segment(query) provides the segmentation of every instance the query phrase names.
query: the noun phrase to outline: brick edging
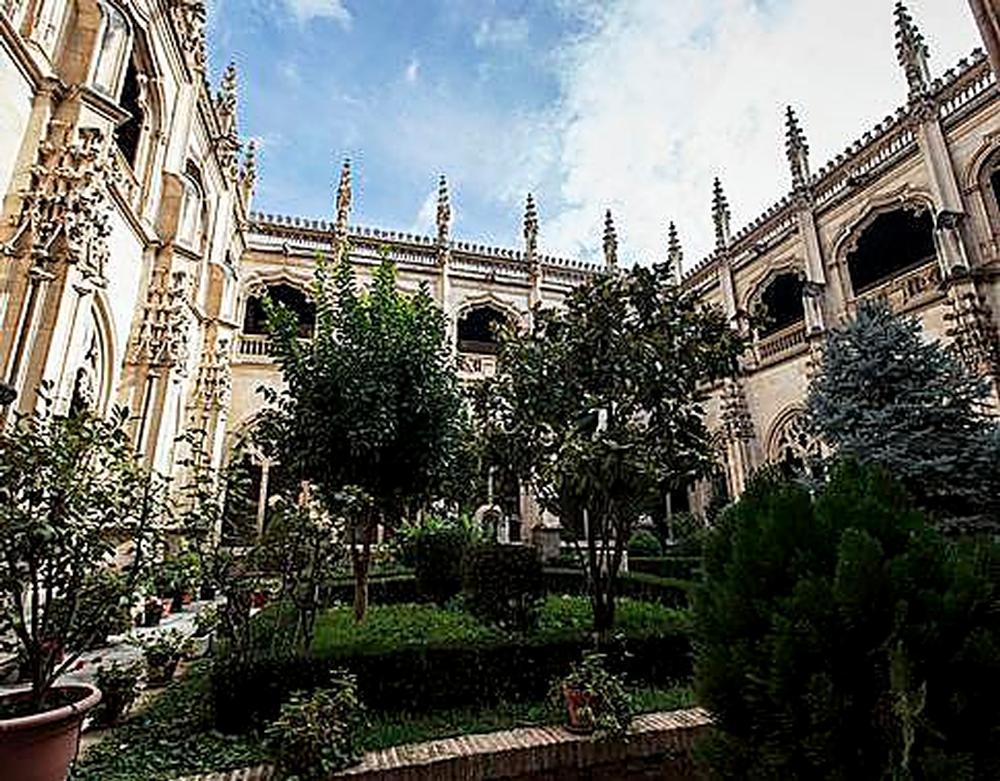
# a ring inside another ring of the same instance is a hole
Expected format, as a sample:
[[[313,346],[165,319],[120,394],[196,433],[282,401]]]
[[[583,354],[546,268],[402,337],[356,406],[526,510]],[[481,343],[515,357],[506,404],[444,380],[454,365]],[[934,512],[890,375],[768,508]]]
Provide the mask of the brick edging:
[[[531,774],[592,767],[659,757],[675,757],[688,762],[694,742],[710,727],[711,719],[703,708],[640,715],[634,721],[627,741],[603,741],[572,733],[559,726],[528,727],[483,734],[468,735],[400,746],[366,753],[358,765],[336,774],[331,778],[353,781],[442,781],[446,779],[483,779],[524,776]],[[275,772],[269,764],[255,767],[186,778],[177,781],[271,781]]]

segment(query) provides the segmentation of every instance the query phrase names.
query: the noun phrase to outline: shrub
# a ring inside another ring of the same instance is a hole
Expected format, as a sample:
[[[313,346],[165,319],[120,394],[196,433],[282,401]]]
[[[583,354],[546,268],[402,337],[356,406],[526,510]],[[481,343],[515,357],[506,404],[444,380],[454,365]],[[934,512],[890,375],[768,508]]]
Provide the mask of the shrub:
[[[117,723],[134,702],[139,693],[139,682],[143,673],[143,666],[141,662],[135,661],[128,664],[114,662],[109,665],[101,665],[96,669],[95,683],[102,696],[100,704],[94,715],[95,721],[102,726],[108,726]]]
[[[85,651],[105,646],[109,636],[123,634],[132,628],[131,606],[135,594],[127,579],[110,568],[104,568],[86,576],[78,594],[78,613],[73,619],[75,625],[71,632],[74,637],[89,638]],[[69,609],[66,599],[56,598],[53,609],[60,612]]]
[[[663,555],[663,549],[658,537],[647,529],[639,529],[634,532],[629,540],[628,547],[629,556],[639,556],[654,557]]]
[[[573,665],[569,673],[553,682],[549,700],[557,707],[561,705],[566,708],[570,727],[588,732],[596,731],[599,735],[609,737],[623,737],[627,732],[633,717],[633,703],[622,678],[607,670],[604,654],[588,652],[578,664]]]
[[[442,605],[460,592],[462,584],[462,561],[469,543],[468,534],[461,528],[445,527],[422,534],[415,541],[415,572],[417,591],[422,598]]]
[[[627,573],[619,577],[616,586],[619,595],[639,600],[656,602],[664,606],[674,608],[686,608],[689,603],[690,592],[693,586],[693,582],[677,579],[663,578],[643,573]],[[543,572],[545,591],[550,594],[584,595],[588,593],[585,575],[581,570],[546,568]]]
[[[159,633],[144,641],[143,650],[147,671],[147,680],[152,684],[158,685],[167,683],[172,679],[178,664],[191,647],[190,641],[177,629],[170,629]]]
[[[335,671],[331,686],[307,694],[302,692],[293,693],[288,702],[282,705],[279,716],[266,730],[267,745],[283,778],[301,781],[326,781],[332,773],[356,763],[360,755],[357,740],[363,721],[363,714],[354,678],[342,671]]]
[[[398,574],[400,575],[374,576],[368,582],[370,603],[383,605],[418,602],[418,596],[415,577],[411,574]],[[338,578],[331,583],[328,590],[328,604],[349,602],[353,599],[354,587],[354,578]]]
[[[536,625],[541,598],[545,595],[541,561],[538,550],[532,546],[483,544],[471,548],[466,554],[463,581],[463,591],[469,611],[486,623],[519,631],[525,631]]]
[[[801,486],[773,481],[755,484],[722,518],[706,544],[705,579],[695,592],[696,685],[699,701],[713,713],[718,728],[705,753],[716,772],[723,777],[778,778],[995,778],[1000,776],[1000,619],[996,610],[998,585],[988,572],[1000,561],[998,545],[946,541],[882,473],[850,465],[841,466],[816,500]]]
[[[702,557],[684,556],[660,556],[658,557],[630,557],[628,564],[631,573],[642,573],[662,578],[689,581],[697,580],[700,576]]]
[[[403,606],[373,609],[362,625],[355,625],[346,608],[321,616],[312,656],[262,656],[243,661],[225,654],[213,663],[212,696],[218,729],[227,732],[246,732],[274,719],[288,691],[323,688],[338,667],[356,675],[361,699],[372,711],[421,713],[441,709],[480,706],[502,701],[538,701],[544,698],[553,679],[566,673],[592,645],[590,605],[584,598],[552,598],[546,601],[538,631],[529,635],[511,635],[478,623],[469,614],[423,606]],[[656,605],[622,600],[619,612],[619,638],[607,649],[609,666],[636,683],[659,685],[686,680],[691,670],[690,645],[682,615]]]

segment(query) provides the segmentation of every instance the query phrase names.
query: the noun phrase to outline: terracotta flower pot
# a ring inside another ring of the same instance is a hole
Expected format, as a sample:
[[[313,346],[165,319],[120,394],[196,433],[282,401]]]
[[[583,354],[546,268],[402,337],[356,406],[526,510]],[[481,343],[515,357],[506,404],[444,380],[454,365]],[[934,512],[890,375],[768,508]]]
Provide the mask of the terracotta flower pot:
[[[593,708],[593,696],[589,693],[568,687],[564,687],[563,691],[567,707],[568,724],[566,728],[572,732],[587,734],[594,732],[595,728]]]
[[[86,714],[101,701],[101,692],[93,686],[83,683],[57,687],[53,691],[69,696],[70,704],[29,716],[0,720],[0,773],[1,777],[23,781],[65,781],[71,764],[77,753],[82,722]],[[27,698],[30,689],[19,689],[0,696],[0,702],[6,703]]]

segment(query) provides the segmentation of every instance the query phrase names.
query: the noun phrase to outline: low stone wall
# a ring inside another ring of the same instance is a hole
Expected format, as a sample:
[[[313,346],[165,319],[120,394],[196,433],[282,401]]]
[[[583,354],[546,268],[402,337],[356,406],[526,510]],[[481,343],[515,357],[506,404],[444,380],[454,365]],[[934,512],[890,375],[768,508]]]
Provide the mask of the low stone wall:
[[[627,741],[602,741],[571,733],[560,727],[533,727],[412,744],[366,754],[361,764],[335,775],[331,780],[356,781],[485,781],[489,779],[507,779],[511,781],[569,781],[583,777],[595,781],[624,781],[628,779],[659,779],[663,781],[686,781],[697,778],[691,750],[695,741],[710,728],[710,719],[704,709],[694,709],[644,715],[637,718]],[[269,766],[204,776],[187,781],[269,781],[273,774]]]

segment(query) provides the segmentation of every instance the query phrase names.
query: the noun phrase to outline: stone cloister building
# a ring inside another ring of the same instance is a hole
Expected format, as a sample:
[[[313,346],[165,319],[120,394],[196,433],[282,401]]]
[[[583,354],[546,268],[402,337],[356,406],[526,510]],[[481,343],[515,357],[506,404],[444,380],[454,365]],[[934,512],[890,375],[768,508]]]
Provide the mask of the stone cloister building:
[[[178,470],[180,433],[203,431],[212,462],[221,465],[262,408],[258,386],[281,382],[265,338],[260,297],[265,290],[299,312],[306,336],[312,315],[309,290],[317,253],[345,245],[362,281],[385,251],[399,266],[399,284],[408,290],[426,282],[444,311],[463,378],[487,375],[496,368],[492,323],[525,318],[533,305],[557,305],[571,288],[605,267],[545,255],[539,247],[536,205],[528,198],[523,221],[524,244],[516,248],[487,247],[453,238],[447,184],[440,182],[436,235],[422,236],[350,224],[351,171],[343,168],[331,223],[252,212],[257,173],[254,146],[242,140],[237,122],[238,76],[231,66],[216,86],[206,76],[204,0],[0,0],[0,380],[18,395],[0,414],[33,409],[43,396],[58,413],[85,406],[103,413],[125,404],[137,451],[147,464],[169,474]],[[897,57],[909,84],[900,109],[814,171],[805,130],[790,108],[787,117],[790,190],[780,201],[741,230],[732,230],[727,197],[719,181],[713,191],[716,249],[680,280],[753,337],[740,377],[714,390],[708,412],[729,493],[739,494],[752,470],[771,461],[794,467],[817,447],[800,428],[804,390],[825,332],[849,318],[863,299],[876,296],[921,319],[928,335],[958,342],[975,366],[997,379],[1000,314],[1000,24],[995,0],[970,0],[992,60],[980,52],[934,78],[920,31],[902,4],[896,7]],[[609,217],[604,242],[606,267],[616,264],[617,244]],[[261,521],[271,465],[260,462],[257,486]],[[538,521],[528,496],[517,507],[527,525]],[[679,263],[682,251],[673,229],[664,252]],[[677,500],[704,503],[705,486]],[[762,326],[749,316],[762,308],[770,315]]]

